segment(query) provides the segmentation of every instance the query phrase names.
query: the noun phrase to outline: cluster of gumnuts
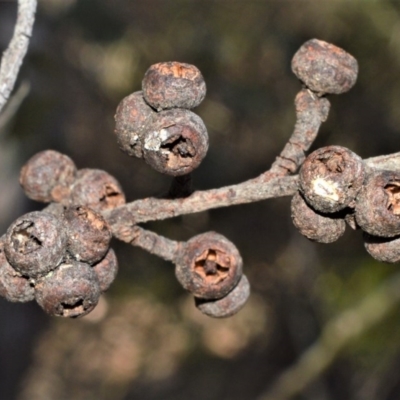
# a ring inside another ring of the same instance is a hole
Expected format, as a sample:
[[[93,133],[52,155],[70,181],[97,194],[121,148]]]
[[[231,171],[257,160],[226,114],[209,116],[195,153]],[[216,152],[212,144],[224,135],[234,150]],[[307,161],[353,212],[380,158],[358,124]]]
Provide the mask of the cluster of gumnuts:
[[[163,62],[152,65],[145,74],[142,83],[142,91],[135,92],[124,98],[118,106],[115,117],[116,124],[115,133],[121,150],[131,156],[142,158],[154,169],[164,174],[176,177],[187,175],[200,165],[208,150],[208,132],[201,118],[190,110],[199,105],[206,95],[206,84],[200,71],[193,65],[177,62]],[[208,232],[197,236],[182,244],[183,249],[176,262],[175,274],[180,284],[194,295],[197,308],[206,315],[219,318],[233,315],[241,309],[250,295],[250,284],[243,272],[241,256],[235,245],[223,236],[214,232]]]
[[[350,150],[340,146],[328,146],[316,150],[307,157],[299,172],[299,191],[294,196],[291,203],[292,217],[294,224],[304,236],[316,242],[329,243],[336,241],[345,231],[346,223],[354,229],[360,228],[364,233],[364,240],[366,249],[371,256],[380,261],[393,263],[400,262],[400,175],[399,171],[379,170],[367,166],[360,157]]]
[[[114,251],[109,247],[112,236],[111,228],[102,215],[103,212],[125,204],[125,197],[120,185],[113,177],[104,171],[92,169],[78,169],[68,156],[50,150],[35,154],[21,170],[20,183],[27,196],[36,201],[50,203],[44,210],[25,214],[13,222],[1,240],[0,255],[0,294],[10,301],[23,302],[34,300],[50,315],[66,317],[79,317],[93,310],[103,292],[107,290],[117,274],[118,265]],[[206,92],[205,82],[199,70],[193,65],[175,62],[165,62],[151,66],[143,79],[142,91],[136,92],[123,99],[117,108],[115,131],[120,148],[129,155],[142,158],[157,171],[176,177],[187,175],[199,165],[208,150],[208,136],[206,128],[200,117],[190,111],[202,101]],[[180,250],[175,259],[175,274],[182,286],[193,294],[197,308],[206,315],[219,318],[233,315],[243,307],[250,294],[249,282],[243,272],[242,258],[235,245],[223,236],[214,232],[208,232],[196,236],[179,246]]]
[[[68,156],[48,149],[33,156],[21,170],[20,182],[27,196],[36,201],[51,203],[48,207],[41,211],[30,212],[20,217],[12,223],[1,240],[0,253],[0,294],[8,300],[15,302],[24,302],[35,300],[49,315],[68,317],[76,317],[87,314],[97,305],[101,293],[107,290],[116,277],[118,266],[116,255],[110,245],[112,234],[109,226],[101,214],[102,211],[124,204],[125,197],[118,182],[105,171],[93,169],[78,169]]]

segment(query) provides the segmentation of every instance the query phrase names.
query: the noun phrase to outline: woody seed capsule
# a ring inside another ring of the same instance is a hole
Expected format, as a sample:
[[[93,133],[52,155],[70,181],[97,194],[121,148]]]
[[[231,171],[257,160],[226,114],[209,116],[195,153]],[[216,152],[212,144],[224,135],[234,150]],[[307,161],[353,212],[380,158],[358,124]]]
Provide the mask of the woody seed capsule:
[[[204,98],[206,93],[206,87],[204,79],[200,71],[194,65],[177,62],[162,62],[153,65],[146,71],[142,84],[143,94],[146,101],[153,107],[159,111],[163,109],[176,108],[185,108],[190,109],[199,105]]]
[[[64,317],[77,317],[82,316],[92,311],[97,304],[101,293],[96,274],[88,264],[72,261],[61,265],[54,271],[45,276],[38,281],[35,287],[35,295],[37,303],[50,315]]]
[[[141,137],[151,120],[152,116],[155,112],[144,100],[142,90],[131,94],[123,99],[118,106],[115,117],[115,132],[120,149],[130,156],[134,156],[140,158],[143,156]]]
[[[309,205],[316,210],[325,213],[333,213],[348,207],[354,207],[356,195],[361,188],[365,178],[365,170],[363,161],[360,157],[348,149],[340,146],[328,146],[316,150],[308,156],[301,167],[299,174],[299,183],[300,189]]]
[[[358,64],[356,59],[351,55],[339,47],[323,41],[315,39],[311,39],[303,44],[295,54],[292,60],[292,70],[297,77],[310,89],[319,95],[330,94],[340,94],[346,92],[352,88],[356,81],[358,72]]]
[[[68,236],[67,251],[78,261],[86,262],[92,265],[102,259],[108,250],[112,235],[109,227],[107,223],[101,215],[90,208],[85,206],[77,206],[66,209],[64,215]]]
[[[316,211],[310,207],[298,191],[292,198],[291,207],[291,214],[293,223],[302,235],[313,241],[321,243],[332,243],[341,237],[345,233],[346,224],[344,220],[333,215],[332,214],[324,215]]]
[[[24,277],[19,273],[10,265],[5,256],[2,243],[0,246],[0,295],[9,301],[14,302],[28,302],[34,299],[34,287],[30,283],[28,278]]]
[[[77,178],[71,189],[70,204],[76,206],[87,206],[96,211],[103,211],[112,209],[124,204],[125,204],[125,196],[120,185],[116,179],[105,171],[96,169],[82,169],[78,171]]]
[[[104,258],[94,265],[93,268],[97,276],[99,283],[101,292],[105,292],[108,289],[117,276],[118,268],[118,262],[114,249],[110,248]]]
[[[239,282],[228,294],[221,298],[216,300],[208,300],[197,298],[195,298],[195,306],[204,314],[216,318],[224,318],[232,316],[242,309],[250,295],[250,286],[246,276],[243,274]]]
[[[372,236],[368,234],[364,233],[364,244],[367,251],[373,258],[381,262],[394,263],[400,262],[400,237],[398,236],[391,238],[387,238]]]
[[[143,151],[145,161],[156,170],[162,173],[169,175],[176,176],[188,174],[197,168],[207,153],[208,147],[208,135],[206,127],[200,117],[190,111],[181,109],[174,109],[161,112],[153,116],[153,120],[147,131],[143,136]]]
[[[223,236],[214,232],[208,232],[203,234],[195,236],[186,243],[186,247],[183,255],[176,266],[175,273],[178,280],[185,289],[189,291],[196,297],[207,299],[216,299],[221,298],[231,291],[237,284],[242,275],[242,259],[235,245]]]
[[[20,183],[26,194],[31,199],[42,202],[59,202],[69,195],[69,187],[75,180],[77,170],[75,164],[68,156],[52,150],[48,150],[37,153],[22,167],[20,174]]]
[[[37,278],[46,274],[57,267],[61,262],[65,254],[67,240],[67,236],[62,219],[50,213],[36,211],[24,215],[20,217],[8,228],[5,239],[4,251],[8,261],[12,267],[22,275],[32,278]]]
[[[360,191],[357,197],[355,212],[357,224],[366,232],[373,236],[386,237],[392,237],[400,235],[400,172],[396,171],[377,171],[370,174],[365,184]]]

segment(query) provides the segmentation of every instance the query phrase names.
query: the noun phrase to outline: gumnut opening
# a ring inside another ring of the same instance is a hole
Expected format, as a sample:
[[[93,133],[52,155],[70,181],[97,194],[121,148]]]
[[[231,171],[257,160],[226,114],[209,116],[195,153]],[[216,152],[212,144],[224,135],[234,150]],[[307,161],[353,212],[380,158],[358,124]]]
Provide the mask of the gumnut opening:
[[[139,91],[131,94],[123,99],[117,107],[115,118],[115,132],[120,149],[131,156],[142,158],[143,154],[141,138],[144,132],[147,128],[155,111],[144,101],[143,92]]]
[[[41,202],[60,202],[69,195],[69,188],[76,178],[77,169],[73,161],[67,156],[56,151],[51,150],[47,150],[38,153],[31,158],[22,168],[20,174],[20,183],[26,195],[32,199]]]
[[[367,251],[373,258],[381,262],[392,263],[396,263],[400,262],[400,235],[392,238],[387,238],[372,236],[364,232],[364,244]]]
[[[362,188],[357,197],[355,212],[357,224],[366,232],[373,236],[386,237],[392,237],[400,235],[400,172],[394,171],[377,171],[370,174],[365,184]]]
[[[97,212],[86,206],[74,206],[66,209],[64,215],[68,237],[67,252],[78,261],[86,262],[92,265],[102,259],[108,250],[112,236],[111,231],[108,224],[102,216]]]
[[[365,169],[364,164],[361,158],[349,149],[339,146],[328,146],[316,150],[307,157],[300,169],[299,174],[299,187],[309,205],[316,210],[325,213],[333,213],[355,205],[355,199],[362,186],[365,179]]]
[[[193,65],[179,62],[163,62],[152,65],[146,72],[142,83],[143,95],[148,104],[159,111],[163,109],[176,108],[182,108],[191,109],[199,105],[205,97],[206,91],[206,85],[203,77],[198,68]]]
[[[298,192],[292,197],[291,208],[291,214],[293,223],[302,235],[310,240],[322,243],[331,243],[339,239],[344,234],[346,226],[345,220],[341,218],[341,215],[330,214],[326,215],[316,211],[308,205],[301,194]]]
[[[112,284],[116,277],[118,272],[118,261],[114,250],[110,248],[104,258],[96,264],[93,267],[98,279],[101,291],[104,292],[109,289],[110,285]]]
[[[356,59],[351,55],[342,49],[332,44],[316,39],[311,39],[303,44],[295,54],[292,60],[292,71],[308,88],[319,95],[330,94],[340,94],[346,92],[352,88],[356,81],[358,73],[358,64]]]
[[[8,261],[12,267],[22,275],[31,278],[36,278],[44,275],[55,268],[61,263],[66,251],[67,237],[63,219],[52,214],[41,211],[36,211],[24,215],[20,217],[8,228],[5,239],[4,250]]]
[[[189,291],[196,297],[204,299],[216,299],[221,298],[231,291],[237,284],[242,275],[242,259],[235,245],[223,236],[214,232],[208,232],[194,237],[187,242],[182,256],[176,266],[175,272],[178,280],[185,289]]]
[[[96,274],[88,264],[74,261],[65,264],[61,264],[55,271],[53,271],[38,281],[35,287],[35,295],[37,303],[41,306],[46,313],[53,316],[66,317],[77,317],[85,315],[94,309],[98,302],[100,294],[101,294]]]
[[[188,174],[198,167],[208,151],[208,135],[206,127],[200,117],[190,111],[181,109],[174,109],[161,112],[154,116],[153,121],[143,138],[143,148],[145,161],[156,170],[167,175],[178,176]]]
[[[232,316],[241,310],[247,301],[250,295],[250,286],[246,276],[243,274],[238,284],[225,296],[220,299],[214,300],[208,300],[195,298],[195,305],[205,315],[215,318],[224,318]]]
[[[9,263],[5,255],[3,247],[3,242],[0,245],[0,296],[4,297],[7,300],[13,302],[28,302],[34,300],[34,287],[30,282],[28,278],[24,277],[13,268]]]
[[[93,169],[83,169],[78,172],[77,179],[71,190],[70,203],[77,206],[87,206],[94,210],[99,212],[109,210],[125,204],[125,196],[119,182],[112,176],[103,170]]]

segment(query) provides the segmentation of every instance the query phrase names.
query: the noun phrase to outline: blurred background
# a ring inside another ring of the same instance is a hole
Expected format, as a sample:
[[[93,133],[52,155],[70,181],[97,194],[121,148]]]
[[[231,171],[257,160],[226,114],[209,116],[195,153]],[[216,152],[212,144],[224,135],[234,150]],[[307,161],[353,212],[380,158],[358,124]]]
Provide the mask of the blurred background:
[[[68,154],[80,167],[105,169],[116,177],[124,188],[129,201],[166,192],[171,180],[151,170],[143,161],[129,158],[118,149],[113,132],[115,110],[121,98],[139,89],[146,69],[155,62],[175,60],[195,64],[204,74],[208,90],[206,100],[195,111],[204,119],[210,135],[210,152],[193,177],[196,189],[207,189],[241,182],[265,171],[280,151],[295,125],[293,99],[301,86],[290,70],[291,57],[305,40],[318,37],[344,48],[358,59],[360,72],[357,84],[349,93],[331,98],[332,110],[313,148],[331,144],[347,146],[364,158],[400,151],[400,1],[300,1],[116,0],[40,0],[32,40],[15,90],[14,111],[0,118],[0,227],[3,233],[17,216],[44,206],[26,199],[18,183],[19,168],[36,152],[50,148]],[[288,197],[196,214],[144,226],[175,240],[186,240],[202,231],[215,230],[231,239],[241,251],[253,293],[245,308],[233,318],[215,321],[198,313],[191,298],[176,282],[172,265],[142,251],[117,242],[113,243],[121,265],[118,278],[93,313],[77,321],[48,318],[36,304],[12,304],[0,299],[0,400],[256,400],[318,339],[326,323],[374,292],[381,282],[396,275],[398,267],[375,262],[365,253],[361,233],[349,229],[339,241],[330,245],[313,244],[299,235],[291,224]],[[296,399],[324,400],[345,399],[400,399],[400,307],[395,308],[378,324],[350,343]],[[0,51],[5,51],[13,31],[17,7],[16,1],[0,1]]]

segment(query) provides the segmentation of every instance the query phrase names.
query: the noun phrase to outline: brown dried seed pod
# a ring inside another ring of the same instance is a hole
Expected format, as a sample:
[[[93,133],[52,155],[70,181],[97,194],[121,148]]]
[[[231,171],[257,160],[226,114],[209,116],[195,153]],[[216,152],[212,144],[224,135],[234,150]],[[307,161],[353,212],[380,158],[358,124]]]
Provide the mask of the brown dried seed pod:
[[[35,297],[37,302],[43,309],[47,313],[52,316],[69,317],[77,317],[82,316],[92,311],[97,304],[101,293],[96,274],[88,264],[72,261],[61,265],[56,270],[51,272],[36,283],[35,288]]]
[[[96,264],[93,267],[98,279],[101,291],[104,292],[108,289],[117,276],[118,270],[118,262],[114,249],[110,248],[104,258]]]
[[[394,263],[400,262],[400,235],[393,238],[387,238],[372,236],[364,232],[364,244],[367,251],[373,258],[381,262]]]
[[[150,122],[152,117],[155,112],[144,100],[142,90],[131,94],[123,99],[118,106],[115,117],[116,126],[115,127],[115,132],[120,149],[130,156],[134,156],[140,158],[143,156],[142,145],[140,138]]]
[[[366,232],[373,236],[386,237],[392,237],[400,235],[400,172],[394,171],[376,171],[370,174],[365,184],[360,191],[357,197],[355,212],[357,224]]]
[[[184,175],[189,173],[199,166],[206,154],[208,149],[208,135],[206,127],[200,117],[190,111],[181,109],[174,109],[161,112],[154,116],[152,123],[149,127],[148,131],[143,135],[143,149],[145,161],[156,170],[165,174],[175,176]]]
[[[67,241],[67,235],[65,229],[63,220],[55,215],[41,211],[36,211],[23,215],[11,224],[6,233],[4,249],[7,259],[14,269],[23,275],[32,278],[36,278],[44,275],[58,266],[61,262],[65,254]]]
[[[42,202],[59,202],[69,195],[69,188],[76,178],[76,167],[73,161],[67,156],[56,151],[51,150],[47,150],[38,153],[31,158],[22,168],[20,174],[20,183],[28,197],[34,200]]]
[[[233,243],[220,234],[213,232],[208,232],[196,236],[189,240],[186,244],[185,250],[175,269],[176,277],[183,287],[197,297],[205,299],[216,299],[221,298],[231,291],[237,284],[242,275],[242,259],[239,252]]]
[[[120,185],[116,179],[105,171],[96,169],[83,169],[78,171],[77,178],[71,189],[70,202],[71,205],[83,206],[87,206],[96,211],[103,211],[112,209],[125,204],[125,196]]]
[[[205,315],[215,318],[224,318],[232,316],[242,309],[250,295],[250,286],[246,276],[243,274],[238,284],[226,295],[220,299],[214,300],[210,300],[195,298],[195,305]]]
[[[351,55],[339,47],[323,41],[315,39],[311,39],[303,44],[295,54],[292,60],[292,70],[297,77],[310,89],[320,95],[329,94],[340,94],[346,92],[352,88],[356,81],[358,73],[358,64],[356,59]]]
[[[74,206],[66,209],[64,215],[68,236],[67,251],[78,261],[85,262],[92,265],[102,259],[108,250],[112,236],[111,231],[108,224],[102,216],[97,212],[86,206]]]
[[[0,295],[9,301],[14,302],[28,302],[34,300],[34,286],[30,283],[28,278],[21,276],[9,263],[4,253],[3,246],[3,242],[0,245]]]
[[[293,222],[302,235],[313,241],[321,243],[332,243],[341,237],[345,233],[346,224],[344,220],[332,214],[324,215],[312,209],[306,202],[299,192],[293,196],[291,204],[291,214]]]
[[[361,188],[365,179],[365,169],[364,164],[361,158],[350,150],[340,146],[328,146],[316,150],[307,157],[300,169],[299,174],[299,186],[306,200],[314,209],[323,213],[333,213],[348,207],[354,207],[356,195]]]
[[[142,84],[143,94],[146,101],[153,107],[159,111],[163,109],[174,108],[185,108],[190,109],[199,105],[204,98],[206,93],[206,85],[203,77],[200,71],[194,65],[177,62],[162,62],[153,65],[146,71]]]

